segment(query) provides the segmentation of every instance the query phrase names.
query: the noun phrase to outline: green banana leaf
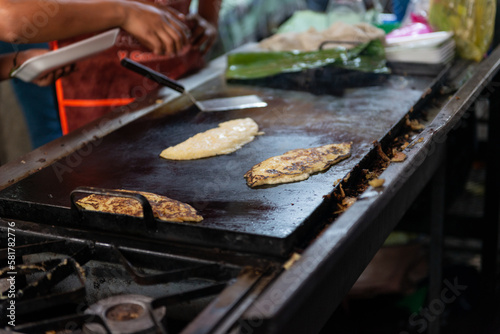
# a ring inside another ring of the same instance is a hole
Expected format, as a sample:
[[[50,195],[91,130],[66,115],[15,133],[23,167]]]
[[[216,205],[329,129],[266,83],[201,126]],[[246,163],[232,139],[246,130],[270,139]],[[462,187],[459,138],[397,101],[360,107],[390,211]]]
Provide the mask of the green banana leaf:
[[[374,40],[367,43],[361,44],[351,49],[339,48],[305,52],[297,51],[263,52],[245,52],[228,54],[228,66],[226,72],[226,79],[254,79],[267,77],[282,73],[286,73],[299,72],[306,69],[312,69],[327,66],[337,66],[341,68],[365,72],[380,73],[391,73],[386,64],[385,51],[382,42],[378,40]]]

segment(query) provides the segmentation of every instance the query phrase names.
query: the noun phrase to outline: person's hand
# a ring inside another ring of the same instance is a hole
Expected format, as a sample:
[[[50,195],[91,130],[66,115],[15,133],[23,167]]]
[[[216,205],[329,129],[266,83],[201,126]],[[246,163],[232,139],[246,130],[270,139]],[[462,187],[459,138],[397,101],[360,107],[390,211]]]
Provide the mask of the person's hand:
[[[182,21],[185,17],[173,10],[163,10],[154,6],[142,3],[138,1],[128,1],[128,9],[124,23],[121,27],[132,35],[142,44],[151,50],[156,54],[164,55],[165,54],[176,55],[180,53],[184,47],[189,43],[190,35],[190,30]]]
[[[35,84],[39,86],[47,86],[53,83],[58,79],[71,73],[74,69],[74,65],[67,65],[50,72],[39,77],[31,81]],[[46,53],[50,51],[46,49],[28,49],[30,50],[21,51],[17,56],[16,61],[18,65],[21,65],[29,59]]]
[[[53,84],[56,80],[60,78],[68,75],[74,71],[74,64],[70,65],[68,65],[61,68],[55,70],[45,75],[43,75],[31,81],[33,83],[41,87],[46,86]]]
[[[198,49],[203,53],[201,54],[206,54],[213,45],[217,37],[217,29],[210,23],[198,14],[190,14],[186,17],[186,21],[191,31],[192,36],[190,41],[193,48]]]

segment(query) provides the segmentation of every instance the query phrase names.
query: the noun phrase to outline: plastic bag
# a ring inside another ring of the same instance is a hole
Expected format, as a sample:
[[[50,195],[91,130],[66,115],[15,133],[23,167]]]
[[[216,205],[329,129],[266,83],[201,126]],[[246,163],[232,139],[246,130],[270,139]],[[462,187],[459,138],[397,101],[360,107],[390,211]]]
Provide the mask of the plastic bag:
[[[493,38],[495,23],[496,1],[490,0],[430,0],[430,4],[428,18],[430,25],[436,30],[453,31],[455,35],[455,39],[459,56],[465,59],[480,61],[487,52]]]
[[[428,24],[428,15],[430,3],[431,0],[412,0],[408,3],[402,22],[402,26],[408,25],[414,23],[419,23]]]

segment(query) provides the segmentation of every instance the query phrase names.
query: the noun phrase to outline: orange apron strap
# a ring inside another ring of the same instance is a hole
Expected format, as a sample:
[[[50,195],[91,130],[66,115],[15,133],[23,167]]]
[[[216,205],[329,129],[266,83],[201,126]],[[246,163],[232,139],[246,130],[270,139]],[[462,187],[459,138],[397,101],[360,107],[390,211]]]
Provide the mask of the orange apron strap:
[[[111,106],[120,106],[127,105],[133,102],[135,98],[124,98],[120,99],[67,99],[62,101],[65,107],[90,107]]]
[[[62,84],[60,79],[58,79],[55,83],[56,95],[58,106],[59,117],[61,125],[63,135],[67,134],[69,132],[68,129],[67,115],[63,101],[64,101],[63,91]],[[60,47],[59,46],[57,41],[53,41],[49,43],[49,45],[51,50],[56,50]]]
[[[58,106],[60,123],[63,135],[65,135],[69,132],[68,130],[68,126],[66,110],[64,102],[63,91],[62,84],[60,79],[58,79],[55,83],[56,94]]]
[[[111,106],[111,107],[127,105],[133,102],[134,98],[105,99],[64,99],[64,91],[61,79],[58,79],[55,83],[55,87],[58,106],[59,117],[63,135],[69,133],[68,114],[67,107],[102,107]],[[50,42],[50,48],[53,50],[57,50],[59,46],[57,41],[52,41],[54,42]]]

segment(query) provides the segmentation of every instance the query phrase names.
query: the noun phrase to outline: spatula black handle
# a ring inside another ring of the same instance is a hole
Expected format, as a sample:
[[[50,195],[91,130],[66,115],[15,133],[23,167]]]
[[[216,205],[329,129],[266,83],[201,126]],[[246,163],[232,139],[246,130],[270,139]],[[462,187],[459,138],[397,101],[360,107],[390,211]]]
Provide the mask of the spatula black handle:
[[[133,71],[146,77],[164,86],[166,86],[181,93],[183,93],[185,90],[184,86],[162,74],[152,69],[134,61],[128,58],[123,58],[121,61],[121,65],[128,69]]]

